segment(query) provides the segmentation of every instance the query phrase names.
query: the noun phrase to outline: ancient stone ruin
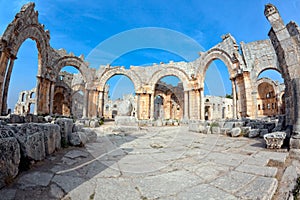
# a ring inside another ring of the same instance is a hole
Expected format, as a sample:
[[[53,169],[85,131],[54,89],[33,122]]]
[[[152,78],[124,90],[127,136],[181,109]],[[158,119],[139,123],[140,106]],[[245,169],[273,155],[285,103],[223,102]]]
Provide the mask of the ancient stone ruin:
[[[128,69],[122,66],[101,66],[97,69],[91,68],[82,55],[78,57],[62,49],[53,49],[50,44],[50,33],[39,21],[37,12],[34,3],[27,3],[7,27],[0,39],[0,111],[1,115],[0,128],[0,188],[4,186],[17,176],[20,168],[26,168],[31,163],[43,160],[48,156],[64,147],[70,146],[83,146],[89,142],[96,142],[97,134],[87,127],[98,128],[102,119],[115,119],[115,132],[127,132],[140,131],[140,127],[169,125],[176,126],[188,126],[188,132],[221,135],[234,137],[245,136],[251,138],[260,137],[265,139],[267,148],[278,150],[284,145],[288,149],[300,149],[300,47],[300,29],[294,21],[285,25],[276,7],[270,4],[266,5],[264,13],[271,26],[268,35],[269,39],[238,44],[232,35],[228,34],[222,36],[222,41],[206,51],[199,53],[199,58],[191,62],[173,62],[157,64],[148,67],[132,66]],[[22,91],[13,112],[7,109],[7,98],[11,74],[18,51],[23,42],[29,37],[36,42],[38,50],[38,62],[37,87],[29,91]],[[222,60],[227,67],[232,85],[232,94],[231,98],[204,96],[204,84],[205,74],[211,62],[217,59]],[[135,95],[127,96],[119,100],[112,100],[108,98],[109,87],[106,82],[113,76],[122,74],[129,78],[134,83]],[[259,75],[267,69],[273,69],[281,73],[285,84],[280,84],[269,79],[264,78],[257,80]],[[167,76],[177,76],[181,82],[176,86],[167,85],[159,80]],[[59,71],[66,66],[72,66],[79,70],[81,74],[71,74]],[[163,145],[152,144],[151,148],[163,148]],[[30,115],[30,106],[35,104],[35,110]]]

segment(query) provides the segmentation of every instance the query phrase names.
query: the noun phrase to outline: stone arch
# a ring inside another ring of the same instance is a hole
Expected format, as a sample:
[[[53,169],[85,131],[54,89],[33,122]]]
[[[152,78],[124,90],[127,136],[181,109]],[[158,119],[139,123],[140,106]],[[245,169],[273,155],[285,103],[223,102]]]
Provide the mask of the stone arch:
[[[257,80],[256,85],[256,90],[258,86],[263,83],[267,83],[271,85],[276,93],[278,94],[280,91],[277,89],[279,89],[277,84],[272,80],[268,78],[259,78],[261,79]]]
[[[168,67],[163,69],[162,69],[155,72],[150,79],[149,84],[153,93],[155,90],[155,86],[158,81],[162,78],[166,77],[167,76],[174,76],[180,79],[181,82],[182,80],[184,90],[186,91],[189,90],[189,78],[187,74],[182,70],[174,67]]]
[[[265,71],[270,70],[274,70],[281,74],[282,77],[282,75],[281,71],[278,67],[270,66],[264,66],[262,67],[255,67],[256,71],[256,78],[255,82],[257,80],[260,75],[261,74]]]
[[[204,84],[205,76],[206,72],[210,65],[213,61],[218,59],[222,61],[224,63],[228,70],[230,77],[231,78],[235,76],[235,68],[236,68],[235,64],[238,63],[238,62],[234,56],[232,58],[225,50],[217,48],[213,48],[201,55],[200,65],[197,72],[197,75],[199,82],[200,80],[199,84],[201,88],[204,88]]]
[[[108,80],[112,77],[116,75],[123,75],[127,77],[131,80],[134,85],[135,92],[137,92],[142,89],[141,88],[142,83],[140,78],[136,73],[131,70],[126,70],[122,67],[112,67],[114,68],[110,68],[102,74],[103,75],[99,78],[99,82],[97,86],[97,87],[99,91],[104,91],[105,85]]]
[[[38,76],[44,77],[46,71],[46,67],[48,63],[48,49],[50,46],[49,41],[50,37],[49,32],[50,31],[44,30],[44,26],[38,22],[38,12],[34,10],[35,4],[33,3],[28,3],[22,7],[21,11],[16,15],[14,20],[9,24],[2,37],[2,38],[10,49],[10,53],[12,56],[16,56],[20,47],[24,41],[30,38],[35,41],[37,46],[38,52]]]
[[[89,68],[87,64],[81,58],[74,56],[66,55],[61,57],[54,62],[53,69],[55,69],[55,76],[58,77],[58,75],[62,68],[66,66],[71,66],[79,70],[85,82],[89,82],[93,81],[93,79],[92,75],[89,71]]]

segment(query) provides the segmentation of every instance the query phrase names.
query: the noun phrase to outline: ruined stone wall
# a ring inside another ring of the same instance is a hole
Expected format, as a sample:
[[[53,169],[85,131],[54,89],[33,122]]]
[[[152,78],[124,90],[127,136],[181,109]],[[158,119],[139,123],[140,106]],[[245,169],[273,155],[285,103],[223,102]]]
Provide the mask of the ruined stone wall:
[[[31,38],[37,43],[39,55],[38,78],[36,92],[36,114],[53,114],[55,99],[55,87],[62,84],[59,80],[59,72],[65,66],[72,66],[80,71],[80,75],[74,75],[72,80],[66,77],[65,83],[73,93],[80,89],[83,93],[82,117],[100,117],[104,115],[105,105],[105,85],[108,79],[115,75],[125,75],[133,82],[136,96],[136,111],[138,119],[153,119],[154,111],[155,87],[159,80],[166,76],[177,76],[182,83],[183,91],[177,103],[180,107],[183,118],[188,119],[204,120],[205,116],[204,85],[205,73],[212,61],[218,59],[224,62],[228,70],[232,84],[233,101],[232,118],[250,117],[254,118],[258,116],[257,107],[257,76],[266,69],[274,69],[282,73],[286,85],[285,98],[287,117],[290,125],[296,123],[299,113],[296,108],[298,104],[298,83],[296,79],[300,72],[298,67],[300,58],[299,35],[299,28],[294,22],[284,25],[276,8],[269,6],[265,13],[273,28],[269,33],[270,39],[238,44],[231,34],[225,34],[220,42],[205,52],[200,52],[200,57],[193,62],[172,62],[156,64],[147,67],[131,66],[129,70],[121,66],[100,66],[98,70],[90,68],[83,55],[78,57],[71,53],[67,53],[65,49],[56,50],[49,45],[50,34],[38,20],[38,15],[33,3],[26,4],[8,26],[0,40],[0,49],[1,53],[0,60],[0,85],[2,89],[0,96],[0,103],[1,111],[6,111],[7,92],[9,84],[10,73],[19,48],[27,38]],[[72,105],[68,105],[70,110]],[[171,116],[172,110],[168,114]]]

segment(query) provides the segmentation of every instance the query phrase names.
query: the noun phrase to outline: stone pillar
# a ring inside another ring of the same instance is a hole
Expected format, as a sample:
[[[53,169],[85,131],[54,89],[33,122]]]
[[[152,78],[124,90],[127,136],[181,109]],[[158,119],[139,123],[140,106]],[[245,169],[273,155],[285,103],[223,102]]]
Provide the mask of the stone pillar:
[[[258,116],[258,112],[257,97],[257,91],[253,91],[252,94],[252,100],[253,104],[252,108],[253,110],[255,120]]]
[[[154,118],[154,93],[151,93],[150,96],[150,119],[153,120]]]
[[[47,79],[41,77],[37,77],[36,97],[35,114],[48,114],[50,113],[49,106],[49,96],[51,84],[51,81]]]
[[[86,89],[84,95],[83,110],[83,118],[87,118],[88,116],[88,103],[89,95],[89,91],[90,90]]]
[[[200,103],[201,101],[200,106],[200,118],[201,120],[205,120],[205,103],[204,94],[204,90],[202,87],[200,90]]]
[[[187,120],[189,119],[189,96],[188,91],[184,91],[184,119]]]
[[[296,132],[299,136],[297,139],[300,139],[300,112],[299,107],[300,109],[300,78],[296,78],[292,80],[293,92],[294,112],[294,127],[293,127],[295,134]]]
[[[14,65],[14,61],[16,58],[15,56],[11,56],[9,65],[6,75],[4,85],[3,92],[2,109],[1,115],[7,115],[7,98],[8,92],[10,81],[12,70]]]
[[[233,79],[231,80],[232,84],[232,88],[233,104],[233,119],[237,119],[237,112],[236,114],[237,108],[237,101],[236,94],[237,96],[236,92],[236,88],[235,79]]]
[[[103,111],[104,99],[104,91],[99,91],[98,98],[98,115],[99,117],[103,117],[104,116],[103,113],[104,115]]]
[[[136,93],[136,98],[137,98],[136,102],[137,100],[136,105],[136,118],[139,119],[140,119],[140,94],[138,93]]]
[[[49,103],[49,114],[52,115],[53,115],[53,106],[54,98],[55,82],[51,82],[50,91],[49,98],[50,96]]]
[[[2,113],[2,108],[3,92],[3,87],[5,75],[9,58],[10,57],[8,52],[7,51],[3,51],[1,52],[0,63],[0,86],[1,90],[0,95],[0,113]]]
[[[88,118],[96,118],[97,116],[97,112],[98,96],[98,91],[94,90],[89,90],[88,97],[88,110],[87,114]]]

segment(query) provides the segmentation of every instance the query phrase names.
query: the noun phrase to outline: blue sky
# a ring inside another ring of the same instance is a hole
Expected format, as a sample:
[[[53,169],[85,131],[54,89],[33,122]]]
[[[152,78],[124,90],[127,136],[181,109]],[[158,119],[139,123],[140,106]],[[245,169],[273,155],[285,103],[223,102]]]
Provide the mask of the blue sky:
[[[210,48],[221,41],[221,35],[231,32],[238,42],[249,42],[268,38],[267,34],[270,28],[269,24],[265,18],[263,13],[265,4],[270,2],[277,6],[286,24],[291,20],[293,20],[300,23],[300,0],[257,0],[253,1],[249,0],[229,0],[225,1],[215,0],[195,0],[188,3],[184,1],[169,0],[119,1],[112,0],[108,1],[99,1],[87,0],[83,1],[75,0],[56,0],[48,1],[36,0],[36,8],[39,13],[39,21],[45,25],[46,29],[50,30],[51,39],[50,42],[52,47],[57,48],[64,48],[69,52],[73,52],[77,55],[83,54],[86,56],[100,44],[112,37],[122,32],[134,29],[148,27],[157,27],[172,30],[182,34],[194,40],[202,47],[206,50]],[[34,88],[36,83],[35,80],[37,69],[37,51],[34,42],[26,41],[21,47],[13,72],[12,77],[9,94],[9,106],[14,107],[19,91]],[[128,66],[131,64],[138,65],[143,65],[150,63],[168,62],[170,60],[179,61],[183,59],[181,55],[150,48],[150,49],[130,51],[114,61],[113,64]],[[3,33],[6,27],[13,19],[15,15],[27,1],[23,0],[0,0],[0,32]],[[231,89],[230,85],[225,81],[224,87],[227,94]],[[222,78],[226,71],[225,67],[220,66],[220,73]],[[194,53],[189,51],[191,58],[199,56],[196,51]],[[105,56],[105,51],[102,55]]]

